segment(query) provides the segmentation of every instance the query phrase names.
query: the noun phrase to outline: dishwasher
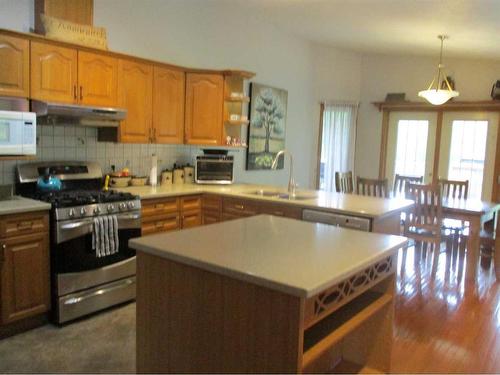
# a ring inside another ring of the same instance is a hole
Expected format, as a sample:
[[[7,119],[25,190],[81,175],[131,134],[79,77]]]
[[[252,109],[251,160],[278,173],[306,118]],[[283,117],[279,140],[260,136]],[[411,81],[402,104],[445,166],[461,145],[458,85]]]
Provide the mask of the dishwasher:
[[[359,230],[364,231],[371,231],[371,219],[340,214],[308,209],[303,210],[302,218],[304,221],[328,224],[340,227]]]

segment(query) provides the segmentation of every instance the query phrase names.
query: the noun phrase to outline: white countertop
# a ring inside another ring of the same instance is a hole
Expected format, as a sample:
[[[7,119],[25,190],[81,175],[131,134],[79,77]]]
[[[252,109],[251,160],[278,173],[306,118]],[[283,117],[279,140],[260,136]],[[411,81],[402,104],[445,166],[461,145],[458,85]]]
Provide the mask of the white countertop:
[[[407,242],[405,237],[362,232],[267,215],[259,215],[180,231],[147,236],[130,240],[129,244],[134,249],[182,263],[301,297],[310,297],[386,257],[391,255]]]
[[[249,194],[258,190],[269,190],[286,193],[286,188],[266,185],[239,184],[227,185],[218,185],[176,184],[172,185],[153,187],[149,186],[121,188],[115,190],[128,192],[140,196],[141,199],[149,199],[193,194],[210,193],[241,198],[285,204],[308,208],[316,209],[373,218],[387,215],[396,211],[401,211],[413,205],[413,201],[402,199],[390,199],[370,197],[353,194],[343,194],[313,190],[298,190],[297,193],[311,198],[302,200],[284,199],[273,197],[266,197]]]
[[[50,210],[51,206],[49,203],[47,203],[31,199],[18,196],[13,196],[12,199],[0,201],[0,215],[13,214],[19,213],[39,211],[46,210]]]

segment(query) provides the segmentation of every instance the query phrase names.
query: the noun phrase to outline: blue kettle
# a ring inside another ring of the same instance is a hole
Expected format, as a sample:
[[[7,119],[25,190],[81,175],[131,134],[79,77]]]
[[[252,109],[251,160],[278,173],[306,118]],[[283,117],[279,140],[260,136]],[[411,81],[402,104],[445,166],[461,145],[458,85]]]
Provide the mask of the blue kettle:
[[[62,185],[61,180],[57,177],[53,175],[50,174],[50,172],[49,168],[46,168],[43,176],[40,176],[37,181],[37,187],[39,190],[47,192],[48,191],[58,191],[62,189]]]

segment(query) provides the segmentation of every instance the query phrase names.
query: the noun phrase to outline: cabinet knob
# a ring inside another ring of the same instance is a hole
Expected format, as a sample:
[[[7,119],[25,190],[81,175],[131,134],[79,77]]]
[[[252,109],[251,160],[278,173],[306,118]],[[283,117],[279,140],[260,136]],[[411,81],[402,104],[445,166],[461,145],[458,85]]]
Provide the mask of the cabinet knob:
[[[83,86],[80,86],[80,100],[83,100]]]
[[[73,87],[74,98],[76,101],[78,97],[77,94],[77,86],[76,83]]]
[[[0,254],[0,262],[2,262],[5,260],[5,256],[6,246],[7,248],[6,244],[2,244]]]

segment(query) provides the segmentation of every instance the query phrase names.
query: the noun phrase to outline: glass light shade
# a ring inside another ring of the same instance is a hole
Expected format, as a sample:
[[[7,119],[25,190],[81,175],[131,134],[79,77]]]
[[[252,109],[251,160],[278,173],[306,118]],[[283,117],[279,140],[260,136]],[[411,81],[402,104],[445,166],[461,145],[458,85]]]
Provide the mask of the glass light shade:
[[[422,97],[430,103],[434,105],[441,105],[445,103],[452,98],[459,95],[459,91],[450,90],[438,89],[440,90],[432,89],[427,90],[419,91],[418,96]]]

